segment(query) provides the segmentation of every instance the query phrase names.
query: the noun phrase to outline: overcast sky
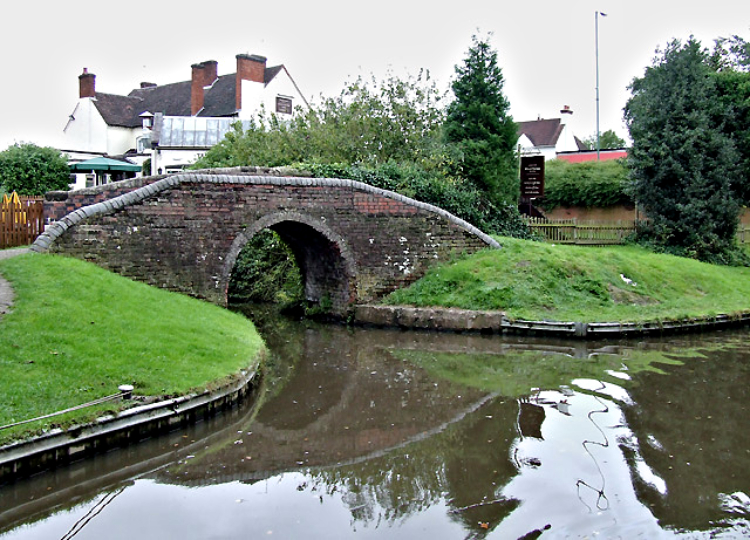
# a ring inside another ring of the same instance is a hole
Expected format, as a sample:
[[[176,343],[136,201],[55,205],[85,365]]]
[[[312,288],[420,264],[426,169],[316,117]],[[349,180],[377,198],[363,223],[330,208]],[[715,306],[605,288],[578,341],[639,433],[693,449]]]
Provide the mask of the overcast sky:
[[[163,84],[190,79],[191,64],[207,60],[218,60],[219,74],[235,72],[235,54],[246,53],[267,56],[269,66],[284,64],[305,95],[311,99],[338,94],[347,80],[372,74],[382,80],[390,70],[401,77],[426,68],[443,88],[448,88],[456,64],[464,59],[474,33],[483,36],[492,33],[491,44],[496,50],[515,121],[557,117],[563,105],[573,108],[572,128],[581,139],[595,133],[595,11],[609,15],[599,21],[601,131],[612,129],[626,137],[621,111],[629,95],[626,86],[652,62],[655,49],[673,38],[685,39],[692,34],[708,47],[716,37],[736,35],[750,41],[750,1],[724,0],[696,3],[654,0],[495,1],[475,0],[447,3],[418,0],[367,2],[332,0],[245,1],[229,0],[128,3],[114,4],[82,0],[14,2],[3,8],[4,24],[0,36],[2,117],[0,121],[0,150],[17,141],[61,147],[60,135],[78,97],[78,77],[84,67],[96,75],[97,91],[124,95],[144,81]]]

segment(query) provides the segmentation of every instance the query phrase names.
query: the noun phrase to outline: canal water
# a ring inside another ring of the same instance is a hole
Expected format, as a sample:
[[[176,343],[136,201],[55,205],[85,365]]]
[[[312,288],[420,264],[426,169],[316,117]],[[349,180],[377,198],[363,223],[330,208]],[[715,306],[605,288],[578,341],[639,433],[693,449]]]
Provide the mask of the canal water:
[[[0,488],[0,539],[303,539],[376,538],[400,539],[665,538],[750,538],[750,330],[660,338],[586,343],[535,338],[356,329],[275,318],[255,313],[256,320],[271,351],[263,383],[254,401],[220,417],[147,442]]]

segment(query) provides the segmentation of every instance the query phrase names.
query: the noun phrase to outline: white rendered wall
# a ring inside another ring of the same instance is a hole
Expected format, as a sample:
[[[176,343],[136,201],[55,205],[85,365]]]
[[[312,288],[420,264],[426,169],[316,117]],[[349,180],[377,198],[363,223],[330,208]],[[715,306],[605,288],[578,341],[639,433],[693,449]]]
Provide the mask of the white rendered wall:
[[[82,151],[102,153],[107,152],[107,125],[93,103],[93,98],[81,98],[78,103],[63,131],[62,147]]]

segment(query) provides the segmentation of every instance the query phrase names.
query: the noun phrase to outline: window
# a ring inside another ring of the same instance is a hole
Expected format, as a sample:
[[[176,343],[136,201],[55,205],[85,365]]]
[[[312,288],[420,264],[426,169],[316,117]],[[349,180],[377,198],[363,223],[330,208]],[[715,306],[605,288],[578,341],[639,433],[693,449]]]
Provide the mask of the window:
[[[144,153],[149,150],[151,145],[151,141],[150,136],[143,136],[137,138],[137,153]]]

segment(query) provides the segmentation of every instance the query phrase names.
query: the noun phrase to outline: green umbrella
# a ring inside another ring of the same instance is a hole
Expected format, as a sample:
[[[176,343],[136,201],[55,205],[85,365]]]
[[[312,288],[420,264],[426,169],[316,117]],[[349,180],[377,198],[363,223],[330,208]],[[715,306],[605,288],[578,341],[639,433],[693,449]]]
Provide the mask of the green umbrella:
[[[127,162],[103,157],[98,157],[70,165],[70,169],[73,171],[82,171],[86,172],[91,171],[129,171],[136,172],[141,171],[141,166]]]

